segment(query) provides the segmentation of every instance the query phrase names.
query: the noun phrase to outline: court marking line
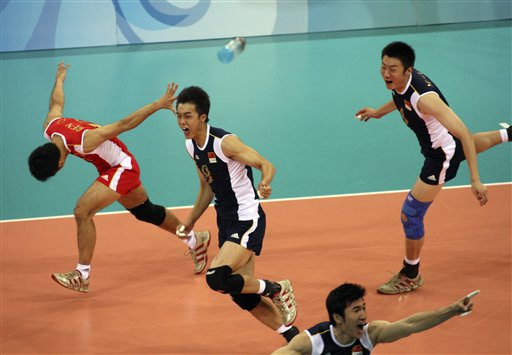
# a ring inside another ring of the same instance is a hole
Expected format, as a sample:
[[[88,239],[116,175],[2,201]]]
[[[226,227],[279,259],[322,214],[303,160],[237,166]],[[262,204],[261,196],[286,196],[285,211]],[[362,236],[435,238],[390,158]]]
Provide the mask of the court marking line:
[[[406,189],[404,190],[394,190],[386,191],[368,192],[354,193],[330,195],[300,197],[265,200],[259,201],[263,204],[277,202],[297,201],[302,200],[324,199],[346,197],[363,196],[378,195],[400,193],[404,193],[410,191],[410,189]],[[63,215],[61,216],[35,217],[31,218],[25,218],[4,220],[0,220],[0,224],[16,222],[35,221],[56,219],[69,218],[73,218],[73,215]],[[96,214],[96,216],[129,213],[128,211],[115,211],[111,212],[100,212]],[[188,206],[166,207],[167,209],[171,210],[192,209],[193,205]],[[459,185],[457,186],[448,186],[442,188],[444,189],[455,189],[468,188],[472,185]],[[483,184],[486,186],[494,186],[511,185],[512,182],[503,182],[501,183],[493,183]],[[214,206],[211,203],[209,207]]]

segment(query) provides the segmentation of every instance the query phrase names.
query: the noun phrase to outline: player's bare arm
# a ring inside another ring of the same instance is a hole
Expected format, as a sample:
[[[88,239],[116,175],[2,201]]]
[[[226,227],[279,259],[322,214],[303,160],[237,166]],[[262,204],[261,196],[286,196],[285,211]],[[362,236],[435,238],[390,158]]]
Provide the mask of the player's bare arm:
[[[261,171],[261,180],[258,186],[258,190],[262,198],[268,198],[273,190],[270,185],[273,179],[275,172],[275,166],[267,160],[252,148],[246,145],[236,136],[232,135],[223,139],[221,148],[223,152],[227,157],[257,169]]]
[[[207,179],[196,166],[196,170],[199,178],[200,184],[200,189],[197,197],[193,207],[188,217],[184,220],[183,224],[178,225],[176,231],[176,235],[180,238],[186,238],[191,230],[193,230],[195,223],[209,206],[214,196],[209,183],[208,184]]]
[[[54,118],[61,117],[63,113],[64,105],[65,101],[64,88],[64,83],[69,65],[63,62],[59,62],[58,66],[54,86],[52,90],[50,97],[49,107],[49,111],[43,125],[44,130],[48,125]]]
[[[481,206],[488,202],[487,192],[487,188],[481,183],[478,169],[477,156],[475,145],[472,134],[463,122],[450,107],[443,102],[437,94],[428,94],[420,98],[417,105],[419,110],[422,114],[434,116],[447,130],[461,141],[470,172],[472,190],[475,196],[479,201]]]
[[[91,152],[104,142],[125,132],[134,129],[154,113],[162,109],[168,109],[174,111],[173,104],[176,99],[175,95],[178,85],[174,83],[168,85],[165,93],[161,98],[156,101],[144,106],[126,117],[118,121],[87,132],[84,137],[84,142],[83,144],[84,152]]]
[[[406,337],[415,333],[421,332],[434,327],[444,322],[457,315],[462,315],[471,311],[474,306],[470,299],[479,293],[473,292],[454,303],[448,306],[431,311],[420,312],[393,323],[385,321],[374,321],[369,324],[368,331],[372,342],[374,346],[380,343],[386,343],[393,342]]]
[[[278,349],[271,354],[273,355],[308,355],[312,353],[312,348],[311,341],[309,337],[305,332],[301,332],[301,333],[295,336],[287,345],[283,347]]]
[[[375,109],[368,107],[363,108],[356,112],[356,118],[364,122],[368,121],[371,118],[379,119],[384,116],[393,111],[396,110],[396,106],[393,100],[386,103],[378,109]]]

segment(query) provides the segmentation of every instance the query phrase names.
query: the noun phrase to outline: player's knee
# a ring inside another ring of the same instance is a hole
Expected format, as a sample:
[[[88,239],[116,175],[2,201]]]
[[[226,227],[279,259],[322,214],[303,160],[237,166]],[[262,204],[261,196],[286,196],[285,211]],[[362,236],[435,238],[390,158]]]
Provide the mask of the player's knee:
[[[159,205],[154,205],[148,198],[144,203],[136,207],[127,210],[139,220],[159,226],[164,222],[166,215],[166,211],[164,207]]]
[[[79,201],[75,206],[73,212],[74,217],[77,222],[80,223],[92,219],[95,213],[89,209],[84,207],[83,206]]]
[[[207,283],[211,289],[223,293],[240,293],[243,288],[244,280],[242,276],[238,274],[232,274],[233,271],[231,267],[225,265],[219,267],[207,269],[209,270],[206,273],[206,279]]]
[[[250,312],[251,311],[261,302],[261,296],[258,294],[231,294],[231,297],[233,301],[234,302],[242,309]]]
[[[431,202],[421,202],[417,200],[409,193],[406,198],[402,207],[401,215],[401,219],[403,226],[404,231],[407,239],[416,240],[423,238],[425,233],[424,224],[423,220],[428,208],[431,204]]]

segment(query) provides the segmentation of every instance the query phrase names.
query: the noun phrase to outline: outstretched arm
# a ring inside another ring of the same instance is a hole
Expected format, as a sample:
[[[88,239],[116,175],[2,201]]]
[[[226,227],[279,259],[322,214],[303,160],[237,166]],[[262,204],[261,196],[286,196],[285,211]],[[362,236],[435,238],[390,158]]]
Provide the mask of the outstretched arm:
[[[463,122],[451,108],[444,103],[438,95],[434,94],[429,94],[421,97],[418,102],[418,108],[421,113],[435,117],[447,130],[461,141],[463,148],[465,157],[469,168],[471,180],[471,187],[474,194],[481,206],[487,203],[488,200],[486,187],[481,183],[478,169],[477,156],[475,145],[472,134]]]
[[[222,144],[222,150],[227,157],[257,169],[261,171],[261,180],[258,185],[258,191],[261,198],[268,198],[272,191],[270,184],[272,182],[275,172],[275,166],[267,160],[252,148],[244,144],[238,137],[233,135],[234,136],[229,136],[223,139]]]
[[[404,319],[392,323],[385,321],[375,321],[370,323],[369,328],[369,334],[373,344],[394,342],[395,341],[408,336],[434,327],[442,323],[455,316],[471,311],[473,306],[470,298],[471,294],[450,305],[431,311],[427,311],[414,314]]]
[[[176,99],[175,95],[178,85],[174,83],[168,85],[165,94],[159,99],[141,108],[124,118],[118,121],[87,132],[85,135],[83,144],[84,152],[90,152],[107,140],[117,136],[126,131],[132,130],[147,119],[149,116],[162,109],[168,109],[174,112],[173,104]]]
[[[379,108],[375,109],[369,107],[365,107],[356,112],[356,118],[364,122],[368,121],[371,118],[379,119],[385,115],[395,110],[396,110],[396,106],[393,100],[391,100]]]
[[[43,125],[43,129],[46,129],[50,121],[57,117],[61,117],[63,113],[65,99],[64,92],[64,83],[69,65],[64,63],[65,62],[60,62],[58,65],[55,82],[50,98],[49,107],[49,111]]]

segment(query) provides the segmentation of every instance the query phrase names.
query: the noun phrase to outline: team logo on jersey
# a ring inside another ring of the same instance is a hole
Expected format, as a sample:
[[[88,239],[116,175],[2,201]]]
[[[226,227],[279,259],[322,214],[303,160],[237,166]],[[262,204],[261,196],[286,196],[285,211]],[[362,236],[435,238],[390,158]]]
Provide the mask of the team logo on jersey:
[[[208,157],[210,163],[215,163],[217,162],[216,158],[215,153],[211,152],[209,152],[207,153]]]
[[[410,111],[412,111],[412,107],[410,102],[408,100],[404,100],[405,108]]]
[[[196,154],[195,156],[195,160],[199,160],[199,156]]]
[[[356,344],[358,345],[353,346],[351,350],[352,355],[363,355],[363,350],[361,345],[360,344]]]

